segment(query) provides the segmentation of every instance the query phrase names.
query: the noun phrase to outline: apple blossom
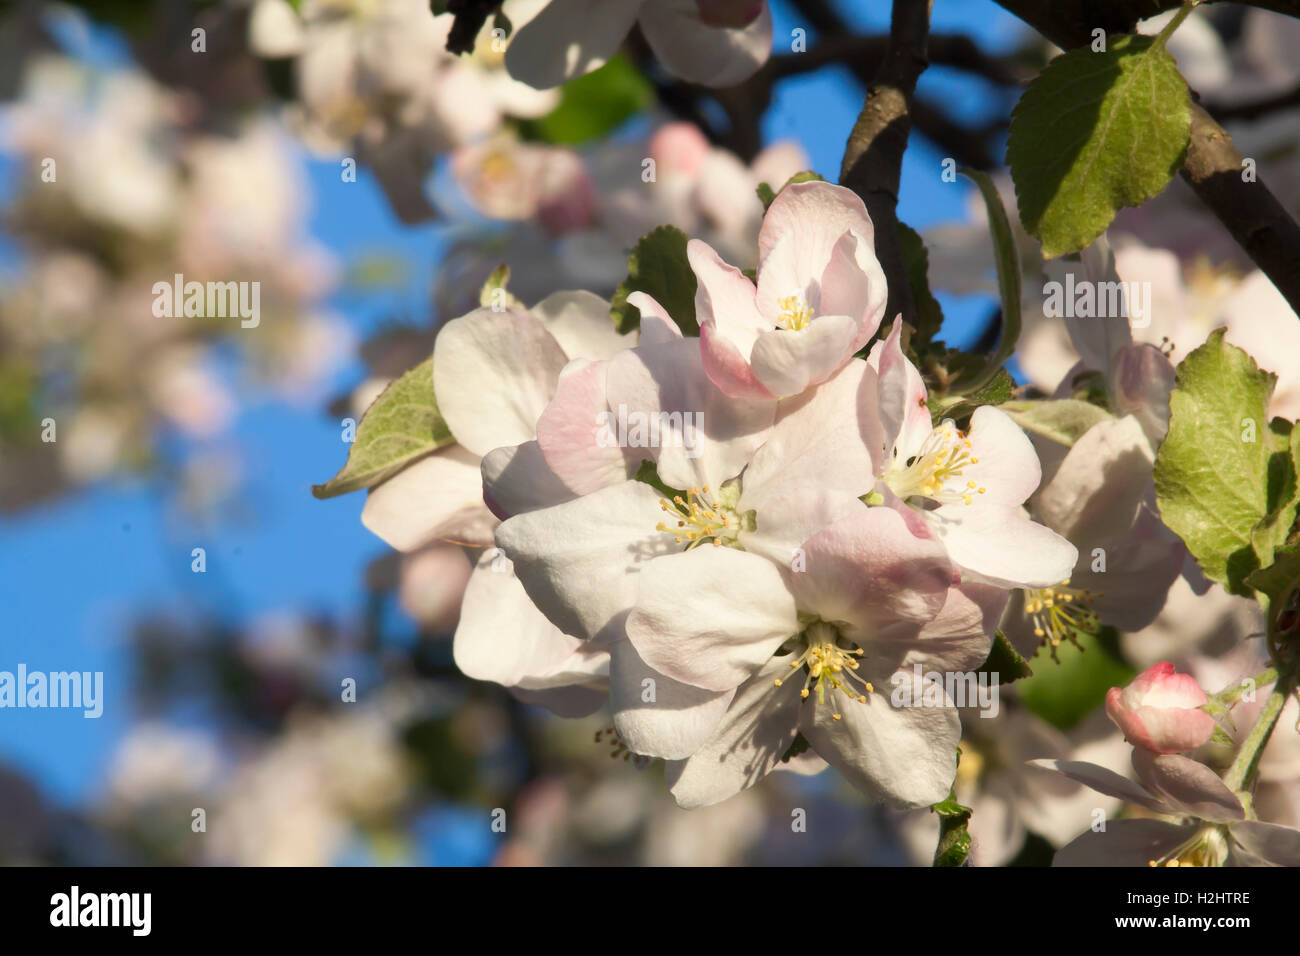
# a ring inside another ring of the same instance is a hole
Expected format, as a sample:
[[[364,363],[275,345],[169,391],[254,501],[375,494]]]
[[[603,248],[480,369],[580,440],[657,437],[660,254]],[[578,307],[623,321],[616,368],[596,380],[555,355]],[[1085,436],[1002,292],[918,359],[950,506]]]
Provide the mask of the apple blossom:
[[[650,562],[640,576],[637,601],[626,623],[630,643],[651,667],[673,680],[711,692],[729,705],[721,715],[704,709],[660,715],[659,735],[640,735],[641,745],[660,752],[683,737],[699,741],[687,758],[669,764],[668,778],[678,803],[689,808],[716,803],[753,784],[777,767],[800,733],[815,753],[867,794],[897,806],[922,806],[942,799],[952,782],[960,722],[945,689],[927,676],[918,698],[899,705],[890,689],[914,680],[910,668],[960,672],[977,667],[987,656],[991,631],[1005,601],[1005,592],[984,584],[954,584],[954,572],[937,539],[915,536],[896,511],[859,504],[803,543],[806,569],[789,575],[761,556],[730,548],[693,549]],[[632,714],[657,710],[649,703]]]
[[[1006,587],[1049,587],[1068,577],[1078,555],[1074,546],[1055,532],[1031,520],[1022,506],[1040,483],[1040,464],[1030,441],[1006,413],[987,405],[975,409],[967,432],[962,433],[950,419],[932,426],[924,382],[901,350],[901,321],[885,340],[873,346],[868,361],[879,373],[879,405],[884,434],[884,452],[877,465],[878,488],[886,503],[907,513],[913,521],[927,525],[944,545],[953,563],[971,578]]]
[[[688,245],[688,259],[697,279],[696,308],[705,367],[711,379],[728,395],[765,398],[793,396],[827,379],[872,338],[883,316],[887,295],[884,273],[874,253],[874,228],[861,199],[847,188],[812,180],[784,187],[769,207],[759,233],[759,261],[756,284],[720,258],[708,244],[694,239]]]
[[[1030,765],[1057,772],[1101,792],[1156,814],[1165,819],[1134,818],[1108,821],[1105,829],[1086,832],[1056,854],[1054,866],[1300,866],[1300,830],[1249,819],[1241,801],[1210,768],[1187,757],[1136,749],[1131,757],[1138,783],[1098,766],[1080,761],[1034,760]]]

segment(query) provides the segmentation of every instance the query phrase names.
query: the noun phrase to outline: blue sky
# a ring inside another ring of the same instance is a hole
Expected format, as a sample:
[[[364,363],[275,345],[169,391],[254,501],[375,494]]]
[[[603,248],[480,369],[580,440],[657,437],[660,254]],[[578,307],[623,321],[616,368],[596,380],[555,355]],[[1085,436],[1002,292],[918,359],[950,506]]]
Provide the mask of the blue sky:
[[[28,771],[52,797],[71,804],[95,794],[115,744],[133,721],[126,628],[135,613],[160,608],[182,615],[205,609],[232,621],[279,609],[321,612],[341,621],[353,620],[362,606],[361,570],[386,547],[362,528],[359,517],[364,498],[358,494],[323,502],[313,499],[309,486],[334,474],[345,454],[338,427],[321,409],[295,408],[255,395],[241,411],[230,437],[251,479],[245,493],[252,520],[210,529],[185,524],[147,482],[113,482],[0,521],[0,605],[6,612],[0,644],[0,669],[63,670],[104,671],[106,687],[104,717],[87,721],[79,711],[0,711],[0,759]],[[312,233],[348,265],[381,253],[403,263],[402,280],[384,291],[343,292],[331,303],[361,336],[393,314],[419,318],[428,315],[428,292],[441,244],[435,229],[402,227],[390,214],[377,187],[363,172],[356,184],[341,184],[336,162],[311,162]],[[860,94],[840,71],[788,80],[779,87],[762,129],[768,139],[793,136],[801,141],[817,169],[831,179],[837,173],[844,142],[861,105]],[[904,161],[900,217],[916,228],[963,217],[968,183],[943,184],[938,173],[941,155],[915,137]],[[1015,21],[988,0],[936,4],[935,30],[964,29],[995,51],[1010,45]],[[998,106],[980,82],[938,67],[922,77],[921,89],[969,121]],[[942,298],[953,339],[990,305]],[[888,14],[887,3],[852,4],[854,21],[880,30]],[[121,46],[110,37],[94,36],[87,56],[105,63],[121,58]],[[784,2],[775,5],[778,38],[797,25]],[[190,572],[190,551],[198,545],[207,549],[208,575]],[[356,383],[362,371],[355,361],[339,371],[334,385],[341,389]],[[430,832],[446,833],[443,822],[433,821]]]

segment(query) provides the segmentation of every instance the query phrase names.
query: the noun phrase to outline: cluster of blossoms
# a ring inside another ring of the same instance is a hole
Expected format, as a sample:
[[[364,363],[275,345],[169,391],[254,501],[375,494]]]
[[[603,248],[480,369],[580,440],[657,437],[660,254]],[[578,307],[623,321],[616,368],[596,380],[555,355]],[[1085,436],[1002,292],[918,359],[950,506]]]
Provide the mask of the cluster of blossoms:
[[[362,520],[400,550],[442,539],[486,547],[467,587],[455,641],[456,662],[467,675],[500,683],[564,715],[591,713],[607,701],[620,742],[633,753],[666,760],[672,793],[683,807],[725,800],[775,769],[815,771],[831,764],[865,793],[899,807],[926,806],[945,797],[953,781],[961,723],[942,676],[980,668],[1013,590],[1051,588],[1070,576],[1078,555],[1074,544],[1030,517],[1024,506],[1042,477],[1032,443],[1006,413],[979,407],[964,430],[948,419],[933,424],[921,375],[904,354],[902,321],[875,344],[887,298],[870,219],[858,197],[840,187],[816,181],[788,185],[762,219],[755,279],[728,264],[702,240],[688,244],[700,336],[684,336],[678,322],[644,292],[628,296],[641,315],[639,334],[618,335],[610,328],[607,303],[590,293],[557,293],[533,307],[485,307],[445,324],[435,345],[433,375],[438,407],[457,440],[373,490]]]

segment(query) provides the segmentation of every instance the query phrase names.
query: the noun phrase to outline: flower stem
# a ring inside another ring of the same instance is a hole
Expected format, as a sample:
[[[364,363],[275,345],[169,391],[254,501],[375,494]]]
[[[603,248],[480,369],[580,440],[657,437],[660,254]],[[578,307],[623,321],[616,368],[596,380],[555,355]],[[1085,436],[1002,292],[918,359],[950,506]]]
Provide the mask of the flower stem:
[[[1289,680],[1278,681],[1265,703],[1253,728],[1241,746],[1233,762],[1224,777],[1225,784],[1234,791],[1242,790],[1247,787],[1257,768],[1259,760],[1289,696]]]
[[[1152,48],[1157,49],[1163,48],[1168,38],[1183,22],[1200,0],[1187,0],[1178,12],[1160,32],[1153,43]]]
[[[1246,681],[1237,681],[1212,696],[1212,700],[1225,707],[1231,707],[1237,702],[1248,687],[1253,688],[1269,685],[1278,679],[1279,673],[1276,667],[1270,667]]]

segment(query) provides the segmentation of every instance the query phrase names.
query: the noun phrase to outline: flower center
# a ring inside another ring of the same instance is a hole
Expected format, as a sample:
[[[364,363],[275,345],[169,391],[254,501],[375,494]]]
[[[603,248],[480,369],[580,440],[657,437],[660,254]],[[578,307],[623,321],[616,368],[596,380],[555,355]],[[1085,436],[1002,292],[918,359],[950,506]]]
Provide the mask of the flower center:
[[[1228,839],[1225,826],[1207,826],[1197,830],[1190,839],[1160,858],[1147,861],[1150,867],[1216,867],[1222,866],[1227,857]]]
[[[1063,639],[1078,647],[1078,637],[1095,634],[1100,626],[1099,617],[1088,603],[1105,595],[1101,592],[1094,593],[1086,589],[1068,587],[1069,578],[1056,586],[1038,589],[1025,589],[1025,617],[1034,625],[1034,633],[1041,643],[1050,647],[1053,660],[1057,659],[1057,649]]]
[[[800,698],[807,699],[815,687],[819,704],[825,705],[828,689],[831,694],[831,707],[835,706],[834,692],[839,692],[851,700],[864,704],[867,699],[865,695],[874,692],[874,686],[856,673],[864,650],[855,646],[851,648],[843,646],[838,630],[827,622],[817,621],[810,625],[800,636],[804,643],[803,651],[788,665],[794,670],[807,669]],[[842,713],[836,710],[831,714],[834,720],[842,720]],[[774,686],[783,686],[783,680],[775,679]]]
[[[963,480],[965,469],[978,464],[980,460],[971,454],[972,442],[949,420],[945,420],[931,432],[915,455],[902,464],[896,460],[891,463],[884,476],[885,483],[902,500],[919,497],[941,504],[971,504],[976,496],[985,494],[987,489],[969,478]]]
[[[804,329],[813,318],[813,312],[802,295],[795,295],[785,296],[777,301],[781,311],[777,323],[781,328],[791,331],[798,331]]]
[[[711,494],[708,486],[690,489],[685,498],[678,494],[670,500],[666,498],[660,498],[660,509],[672,516],[671,526],[666,521],[656,524],[656,530],[673,535],[677,543],[685,543],[687,551],[706,542],[719,546],[734,544],[741,526],[732,507],[718,503]]]

